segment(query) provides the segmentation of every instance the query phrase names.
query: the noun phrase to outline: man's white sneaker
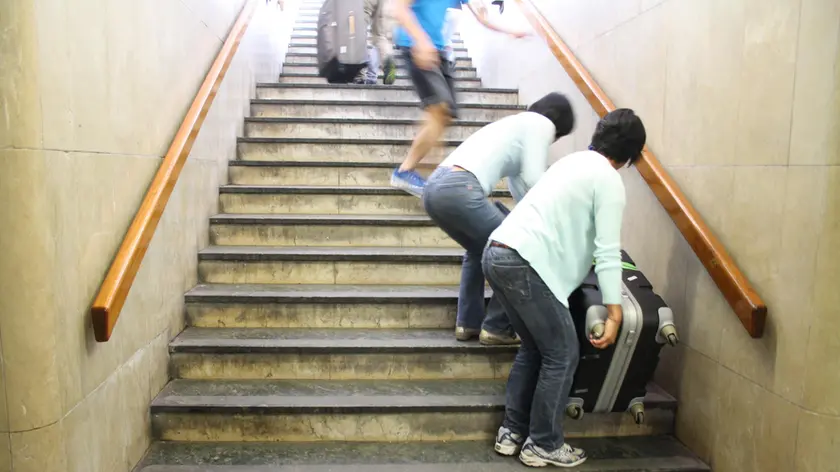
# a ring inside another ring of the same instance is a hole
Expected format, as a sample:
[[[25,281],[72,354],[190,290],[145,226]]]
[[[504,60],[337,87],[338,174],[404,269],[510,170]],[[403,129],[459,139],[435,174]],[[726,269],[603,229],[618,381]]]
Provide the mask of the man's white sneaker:
[[[544,467],[550,465],[567,468],[575,467],[586,461],[587,457],[584,451],[578,448],[574,448],[567,443],[565,443],[559,448],[553,451],[546,451],[538,446],[528,437],[522,449],[518,459],[525,465],[531,467]]]

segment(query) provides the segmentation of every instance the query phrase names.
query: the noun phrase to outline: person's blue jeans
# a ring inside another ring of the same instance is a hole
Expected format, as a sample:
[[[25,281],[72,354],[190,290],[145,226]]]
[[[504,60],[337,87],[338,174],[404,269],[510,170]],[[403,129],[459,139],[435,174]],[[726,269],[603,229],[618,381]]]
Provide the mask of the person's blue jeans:
[[[485,315],[485,282],[481,265],[482,253],[490,235],[504,220],[503,212],[486,197],[480,184],[472,173],[448,167],[439,167],[428,180],[423,195],[424,206],[431,219],[445,232],[466,250],[463,257],[456,326],[470,329],[484,329],[495,334],[512,334],[513,330],[502,307],[494,295],[487,306]]]
[[[496,246],[491,242],[484,251],[483,260],[484,273],[522,342],[509,375],[507,386],[505,419],[503,425],[513,432],[532,439],[538,446],[547,451],[555,450],[564,444],[563,420],[579,358],[579,342],[570,312],[555,296],[536,272],[515,250]]]

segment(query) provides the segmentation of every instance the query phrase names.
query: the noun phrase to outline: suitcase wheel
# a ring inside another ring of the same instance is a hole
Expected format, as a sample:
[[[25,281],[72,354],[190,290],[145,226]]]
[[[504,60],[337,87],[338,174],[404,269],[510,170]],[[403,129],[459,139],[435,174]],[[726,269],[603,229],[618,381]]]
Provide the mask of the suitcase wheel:
[[[673,347],[677,345],[679,341],[679,338],[675,327],[673,324],[669,324],[662,327],[658,335],[665,339],[668,344]]]
[[[635,403],[630,407],[629,412],[633,417],[634,421],[637,425],[643,425],[645,420],[644,403]]]
[[[582,405],[576,404],[571,404],[567,406],[565,411],[567,416],[568,416],[572,419],[578,420],[583,417],[584,413]]]

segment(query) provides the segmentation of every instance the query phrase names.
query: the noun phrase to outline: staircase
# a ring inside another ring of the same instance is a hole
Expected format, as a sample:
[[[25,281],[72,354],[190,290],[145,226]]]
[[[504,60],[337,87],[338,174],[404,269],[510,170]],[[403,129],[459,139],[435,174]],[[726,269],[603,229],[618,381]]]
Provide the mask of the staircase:
[[[259,84],[239,147],[239,159],[230,163],[230,184],[220,188],[220,214],[210,220],[211,247],[199,252],[199,285],[185,295],[188,327],[170,343],[170,383],[150,405],[155,443],[136,470],[140,472],[289,472],[503,471],[524,469],[515,459],[496,456],[491,441],[503,415],[505,380],[515,349],[455,342],[453,330],[462,250],[428,220],[418,199],[388,187],[390,170],[406,156],[421,114],[404,68],[393,86],[332,86],[317,77],[315,47],[317,0],[304,0],[279,83]],[[705,471],[709,469],[671,437],[676,405],[674,399],[652,385],[646,401],[646,423],[638,426],[628,413],[592,414],[566,422],[570,436],[592,457],[579,471]],[[518,110],[516,90],[483,89],[462,42],[458,41],[458,81],[461,116],[448,131],[442,152],[428,159],[432,164],[479,127]],[[494,197],[506,200],[510,196],[501,186]]]

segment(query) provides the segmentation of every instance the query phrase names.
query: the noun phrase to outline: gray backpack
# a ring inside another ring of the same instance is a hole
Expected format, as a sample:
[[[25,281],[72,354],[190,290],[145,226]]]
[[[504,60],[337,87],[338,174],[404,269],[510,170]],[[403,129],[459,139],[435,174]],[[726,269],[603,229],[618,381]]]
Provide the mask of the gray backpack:
[[[319,14],[317,37],[317,48],[319,75],[326,78],[329,83],[350,83],[366,65],[367,51],[367,23],[364,8],[364,0],[325,0]]]

